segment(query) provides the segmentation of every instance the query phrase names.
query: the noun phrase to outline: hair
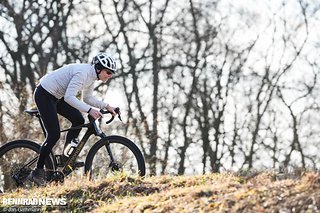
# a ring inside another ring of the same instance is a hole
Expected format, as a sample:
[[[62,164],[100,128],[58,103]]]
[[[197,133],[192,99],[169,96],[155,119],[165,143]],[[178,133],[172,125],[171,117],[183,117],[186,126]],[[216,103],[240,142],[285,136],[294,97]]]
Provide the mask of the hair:
[[[99,63],[96,63],[98,64],[94,64],[96,65],[94,66],[96,71],[99,70],[100,71],[104,69],[105,69],[105,67]]]

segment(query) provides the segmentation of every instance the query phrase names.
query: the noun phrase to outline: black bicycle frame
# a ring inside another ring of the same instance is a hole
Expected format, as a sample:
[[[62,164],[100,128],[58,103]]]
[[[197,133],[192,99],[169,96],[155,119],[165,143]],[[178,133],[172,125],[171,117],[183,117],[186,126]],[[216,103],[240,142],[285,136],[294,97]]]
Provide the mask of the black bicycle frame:
[[[73,150],[68,159],[62,170],[62,173],[66,176],[70,174],[75,168],[73,164],[85,145],[91,135],[95,135],[100,137],[102,139],[107,137],[97,126],[96,122],[95,121],[92,117],[88,115],[89,123],[88,123],[74,127],[73,127],[59,131],[62,132],[67,132],[71,130],[77,129],[88,128],[81,140],[75,149]],[[43,132],[46,137],[46,132],[40,115],[37,111],[37,113],[30,113],[30,115],[37,117],[40,123]],[[114,162],[114,158],[111,151],[109,144],[107,142],[106,147],[107,151],[110,157],[111,162]],[[37,160],[38,156],[37,156],[26,164],[27,166],[31,163],[33,163]],[[113,119],[115,117],[113,117],[106,123],[110,123]],[[121,118],[119,114],[119,118],[121,121]],[[56,161],[55,159],[52,160]],[[118,111],[119,113],[119,108]]]
[[[72,152],[69,157],[65,165],[62,170],[62,173],[66,176],[70,174],[75,168],[75,166],[71,163],[74,162],[82,150],[84,146],[88,140],[90,136],[94,134],[94,135],[98,136],[102,139],[107,137],[97,126],[97,125],[94,119],[89,116],[88,116],[90,123],[82,125],[76,127],[72,127],[68,129],[62,130],[61,132],[69,131],[75,129],[80,129],[84,127],[87,127],[88,129],[77,146]],[[111,151],[109,144],[110,143],[106,143],[106,148],[110,157],[111,162],[114,162],[114,158]]]

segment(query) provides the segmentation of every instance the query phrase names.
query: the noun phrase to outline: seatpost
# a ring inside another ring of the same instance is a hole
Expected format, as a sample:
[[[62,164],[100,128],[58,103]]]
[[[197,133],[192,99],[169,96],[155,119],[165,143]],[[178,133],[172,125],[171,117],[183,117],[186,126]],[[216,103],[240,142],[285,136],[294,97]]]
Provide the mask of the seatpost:
[[[37,115],[36,113],[36,116],[38,119],[42,130],[45,137],[46,137],[46,133],[41,117],[39,112]]]

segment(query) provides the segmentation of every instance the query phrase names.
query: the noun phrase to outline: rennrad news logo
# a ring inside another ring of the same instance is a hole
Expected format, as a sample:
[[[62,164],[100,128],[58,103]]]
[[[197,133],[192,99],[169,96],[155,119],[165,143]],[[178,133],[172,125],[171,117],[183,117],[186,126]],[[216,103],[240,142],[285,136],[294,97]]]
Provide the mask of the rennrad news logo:
[[[66,206],[67,204],[67,199],[65,198],[2,198],[2,205],[9,206]]]

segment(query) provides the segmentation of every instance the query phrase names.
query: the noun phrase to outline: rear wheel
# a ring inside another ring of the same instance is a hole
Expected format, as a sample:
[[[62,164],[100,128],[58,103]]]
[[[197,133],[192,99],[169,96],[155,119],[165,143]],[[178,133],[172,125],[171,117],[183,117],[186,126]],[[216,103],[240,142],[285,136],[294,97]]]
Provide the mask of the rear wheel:
[[[85,172],[90,174],[90,177],[94,179],[104,178],[121,172],[127,175],[132,176],[145,176],[145,162],[142,154],[138,147],[130,140],[126,138],[119,136],[109,136],[102,139],[95,144],[90,150],[86,159],[85,166]]]
[[[31,188],[31,182],[27,181],[27,177],[30,173],[36,166],[38,154],[41,146],[35,142],[28,140],[16,140],[7,143],[0,148],[0,191],[5,192],[12,191],[18,187]],[[53,161],[49,158],[45,163],[45,169],[53,171],[54,166]]]

